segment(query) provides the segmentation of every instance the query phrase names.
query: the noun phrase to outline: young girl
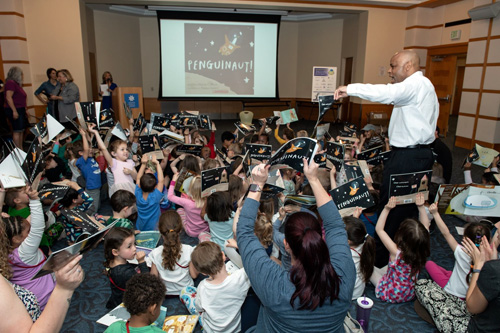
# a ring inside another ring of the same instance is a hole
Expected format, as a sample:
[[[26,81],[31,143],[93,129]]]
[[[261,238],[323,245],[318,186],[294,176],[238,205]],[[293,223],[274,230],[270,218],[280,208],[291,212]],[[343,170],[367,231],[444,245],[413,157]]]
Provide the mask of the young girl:
[[[451,233],[442,219],[440,215],[436,204],[432,204],[428,209],[433,216],[439,229],[453,252],[456,261],[452,272],[444,269],[432,261],[428,261],[425,266],[431,278],[442,288],[448,293],[456,296],[460,298],[465,299],[469,287],[469,283],[468,279],[471,272],[471,258],[465,251],[464,247],[460,246]],[[469,238],[478,248],[481,243],[481,240],[484,235],[489,241],[490,237],[490,230],[486,225],[476,222],[472,222],[465,225],[463,236]]]
[[[205,241],[211,241],[219,245],[223,250],[226,240],[233,238],[234,236],[232,228],[233,224],[234,213],[232,209],[233,207],[230,196],[228,192],[214,192],[206,199],[206,213],[204,216],[204,220],[208,222],[210,232],[204,232],[199,235],[200,242]]]
[[[76,164],[78,153],[75,154],[72,143],[68,143],[65,151],[64,156],[68,161],[68,165],[72,174],[71,181],[76,182],[81,175],[81,173],[79,169],[76,165]]]
[[[127,144],[124,140],[116,140],[111,143],[108,151],[98,132],[95,128],[95,124],[90,124],[89,129],[90,132],[94,133],[99,147],[113,175],[113,180],[114,182],[109,191],[110,196],[119,189],[127,190],[134,193],[135,189],[134,179],[138,176],[135,168],[135,163],[130,157]]]
[[[284,195],[295,195],[296,193],[296,185],[294,181],[292,180],[294,179],[297,172],[293,169],[290,168],[288,169],[283,170],[282,175],[283,181],[285,188],[283,192]]]
[[[290,140],[295,138],[295,133],[290,127],[290,123],[288,123],[286,127],[283,131],[283,137],[282,139],[279,135],[279,130],[280,124],[277,124],[277,126],[274,132],[275,139],[277,140],[280,145],[282,145],[286,143]]]
[[[111,291],[111,295],[106,305],[107,309],[111,309],[122,303],[123,295],[125,290],[126,282],[137,273],[136,269],[137,265],[130,264],[126,261],[136,258],[138,262],[138,267],[141,273],[148,273],[149,269],[145,261],[145,253],[141,251],[136,252],[135,237],[132,230],[121,227],[113,227],[105,237],[104,246],[104,252],[105,260],[104,265],[107,271],[106,275],[108,276],[110,283]]]
[[[354,300],[363,295],[366,283],[370,281],[370,278],[373,272],[375,260],[375,240],[367,232],[363,221],[358,218],[349,216],[343,218],[346,228],[347,235],[352,257],[356,268],[356,280],[353,293],[352,300]]]
[[[36,191],[30,190],[26,193],[30,200],[29,204],[31,213],[30,222],[20,217],[14,217],[4,218],[5,230],[9,243],[9,262],[12,274],[11,282],[20,286],[34,293],[38,300],[41,310],[44,309],[55,286],[55,282],[52,275],[50,274],[32,280],[33,276],[38,272],[47,259],[39,248],[45,225],[41,202],[40,202]]]
[[[201,210],[204,203],[201,197],[201,176],[195,176],[188,189],[188,197],[184,198],[176,196],[174,192],[175,184],[179,176],[179,173],[175,173],[169,188],[168,195],[169,200],[177,205],[184,207],[177,210],[181,218],[186,234],[191,237],[198,237],[201,232],[208,231],[209,229],[208,223],[201,217]]]
[[[182,220],[178,213],[172,210],[164,212],[160,217],[159,224],[159,230],[163,239],[163,245],[156,248],[148,255],[148,261],[151,261],[151,274],[159,276],[167,287],[166,295],[179,295],[181,289],[185,287],[193,284],[193,278],[196,278],[198,274],[191,262],[191,254],[195,247],[181,243],[180,234],[183,229]]]
[[[370,280],[376,288],[375,292],[377,297],[384,301],[395,303],[399,303],[409,301],[413,299],[415,294],[415,284],[418,272],[425,265],[426,259],[430,254],[430,236],[428,230],[428,222],[425,226],[421,223],[413,219],[407,219],[402,222],[394,237],[394,242],[384,230],[387,217],[392,209],[396,206],[396,197],[391,197],[389,201],[381,213],[376,226],[376,231],[384,245],[390,253],[390,260],[388,266],[381,269],[375,268]],[[425,220],[421,217],[426,214],[423,205],[424,201],[423,196],[417,195],[417,205],[419,208],[419,215],[423,223]]]

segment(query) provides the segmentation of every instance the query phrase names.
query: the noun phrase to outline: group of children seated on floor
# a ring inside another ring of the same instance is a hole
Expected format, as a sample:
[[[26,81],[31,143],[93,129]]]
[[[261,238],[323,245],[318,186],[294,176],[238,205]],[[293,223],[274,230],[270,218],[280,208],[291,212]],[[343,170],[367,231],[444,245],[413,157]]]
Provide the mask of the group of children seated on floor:
[[[241,326],[241,307],[251,286],[243,268],[229,275],[225,265],[227,256],[241,268],[235,236],[240,209],[248,186],[242,160],[244,145],[232,132],[221,133],[222,151],[230,161],[228,191],[216,192],[205,198],[201,194],[201,171],[225,165],[215,152],[213,130],[209,139],[200,131],[189,132],[185,142],[199,142],[206,146],[201,155],[178,154],[172,145],[163,150],[164,158],[160,161],[146,154],[138,159],[137,133],[130,132],[129,143],[118,139],[111,142],[108,149],[93,125],[88,130],[80,129],[79,135],[59,136],[52,148],[53,153],[46,158],[44,181],[68,185],[70,189],[55,204],[39,198],[36,189],[22,188],[0,189],[0,205],[6,204],[8,211],[2,214],[3,226],[9,242],[10,281],[33,292],[43,310],[55,285],[52,275],[32,280],[50,252],[50,247],[64,235],[69,245],[79,240],[83,230],[60,213],[61,209],[76,210],[91,214],[104,226],[117,222],[106,236],[104,242],[105,267],[112,293],[106,305],[110,310],[123,302],[132,316],[128,323],[116,323],[108,328],[108,332],[115,332],[149,325],[156,320],[164,295],[179,297],[191,314],[200,314],[200,324],[209,331],[238,331]],[[420,218],[403,220],[393,240],[383,231],[387,217],[396,202],[392,197],[384,208],[375,206],[365,210],[357,209],[353,216],[344,217],[349,244],[357,274],[352,300],[363,295],[366,283],[374,284],[377,298],[392,304],[414,300],[418,273],[425,267],[432,279],[447,292],[463,300],[467,291],[471,260],[451,234],[437,211],[436,205],[426,203],[422,194],[416,200]],[[261,201],[260,211],[255,224],[255,233],[271,258],[286,270],[290,270],[291,259],[284,246],[283,224],[289,214],[300,210],[319,217],[315,207],[302,207],[284,200],[288,194],[312,195],[312,190],[303,176],[292,169],[281,169],[285,190],[274,198]],[[430,255],[430,240],[429,229],[432,218],[455,254],[456,262],[452,273],[427,260]],[[386,143],[375,126],[368,128],[347,152],[344,158],[354,160],[358,152]],[[500,241],[496,233],[492,239],[491,226],[474,220],[465,226],[464,235],[478,245],[484,239],[498,246]],[[135,233],[158,229],[163,243],[148,254],[136,249]],[[344,174],[333,169],[320,169],[319,178],[328,191],[347,182]],[[381,269],[375,267],[375,232],[390,253],[389,265]],[[369,184],[371,194],[377,201],[382,167],[372,168],[373,184]],[[99,215],[100,202],[109,194],[113,215],[108,217]],[[182,182],[183,194],[175,190],[181,167],[192,174]],[[275,130],[276,139],[282,144],[295,137],[295,133],[288,125],[281,139]],[[269,136],[262,130],[251,138],[252,143],[269,144]],[[196,247],[181,243],[182,232],[200,241]],[[492,168],[482,182],[498,185],[489,175],[498,171]],[[195,287],[194,280],[201,275],[207,277]],[[92,147],[93,136],[97,143],[97,148]],[[297,135],[308,136],[302,129]],[[129,263],[135,259],[138,264]]]

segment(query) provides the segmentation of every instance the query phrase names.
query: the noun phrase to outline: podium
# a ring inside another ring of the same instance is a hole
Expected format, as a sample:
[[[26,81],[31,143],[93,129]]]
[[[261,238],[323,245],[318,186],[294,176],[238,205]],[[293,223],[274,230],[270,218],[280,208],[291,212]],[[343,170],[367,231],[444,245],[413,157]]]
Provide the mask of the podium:
[[[129,127],[128,120],[125,112],[124,103],[125,102],[128,104],[132,112],[134,119],[138,117],[139,113],[144,114],[143,95],[141,87],[117,87],[112,94],[112,101],[113,109],[115,113],[115,120],[121,124],[124,129]]]

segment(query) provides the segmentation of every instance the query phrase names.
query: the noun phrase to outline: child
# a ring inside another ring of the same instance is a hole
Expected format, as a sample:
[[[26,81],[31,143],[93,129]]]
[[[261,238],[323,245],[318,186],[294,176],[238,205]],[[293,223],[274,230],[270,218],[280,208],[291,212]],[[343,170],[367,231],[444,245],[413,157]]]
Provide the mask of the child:
[[[65,151],[64,156],[67,159],[69,168],[72,174],[71,179],[71,181],[77,182],[79,176],[80,177],[81,176],[81,172],[80,171],[76,165],[77,158],[76,157],[78,153],[75,154],[74,149],[76,145],[72,143],[68,143]]]
[[[6,191],[5,198],[5,202],[9,208],[8,209],[8,214],[12,217],[20,216],[25,219],[30,215],[30,209],[28,205],[30,201],[29,197],[27,193],[27,187],[20,188],[11,188]]]
[[[33,276],[40,270],[41,266],[46,260],[45,256],[39,248],[45,225],[42,207],[38,197],[38,192],[31,190],[27,190],[26,195],[29,199],[29,203],[31,214],[31,223],[25,219],[18,216],[4,219],[5,226],[5,230],[9,243],[10,252],[9,255],[9,261],[12,271],[12,277],[9,281],[27,289],[35,294],[42,311],[44,309],[55,286],[55,282],[51,274],[32,280]]]
[[[212,242],[202,242],[196,247],[191,256],[194,267],[201,273],[210,277],[200,282],[198,288],[188,286],[181,293],[180,299],[186,306],[191,314],[201,313],[201,322],[203,327],[209,332],[236,332],[241,330],[241,307],[245,299],[250,286],[250,282],[243,268],[238,270],[230,275],[228,274],[224,263],[225,257],[219,246]]]
[[[76,166],[80,169],[82,175],[86,183],[85,188],[87,192],[93,200],[94,204],[91,210],[96,213],[97,213],[100,207],[100,192],[102,183],[101,182],[101,173],[99,165],[92,155],[94,155],[94,151],[89,145],[88,137],[84,129],[80,127],[80,133],[82,137],[82,146],[75,144],[74,148],[79,156],[76,162]]]
[[[133,193],[134,191],[134,181],[137,177],[137,173],[135,169],[135,164],[133,160],[129,158],[129,153],[127,143],[122,140],[116,140],[111,143],[108,151],[98,132],[95,128],[95,124],[89,124],[89,131],[95,135],[98,146],[104,157],[113,175],[114,182],[109,191],[110,196],[119,189],[127,190]]]
[[[277,126],[274,133],[275,138],[281,146],[282,145],[286,143],[290,140],[294,138],[295,138],[295,133],[290,127],[290,123],[288,123],[286,128],[283,131],[283,137],[282,139],[279,135],[279,130],[280,124],[277,124]]]
[[[430,236],[428,230],[428,224],[424,225],[418,221],[411,219],[407,219],[402,222],[394,237],[394,242],[384,230],[387,217],[389,213],[396,205],[396,197],[391,197],[389,201],[381,213],[376,226],[376,231],[384,245],[390,253],[390,260],[388,266],[381,269],[375,268],[370,280],[375,287],[376,297],[384,301],[395,303],[399,303],[409,301],[413,299],[415,294],[415,284],[418,272],[425,264],[426,259],[430,254]],[[417,205],[419,209],[419,213],[421,220],[425,212],[423,196],[417,195]]]
[[[292,180],[296,177],[295,176],[297,173],[294,169],[290,168],[286,169],[284,169],[282,173],[283,182],[285,187],[285,189],[283,192],[284,195],[295,195],[296,193],[296,185],[294,181]]]
[[[153,230],[157,230],[157,223],[160,216],[160,202],[163,198],[163,172],[160,166],[160,164],[154,156],[151,161],[155,164],[158,174],[158,183],[154,175],[155,174],[147,173],[145,175],[146,164],[149,159],[146,154],[142,156],[141,162],[141,166],[137,175],[137,183],[135,193],[137,205],[138,217],[136,224],[136,228],[141,231]]]
[[[120,227],[113,227],[105,237],[104,248],[105,265],[110,283],[111,291],[111,295],[106,305],[108,309],[114,308],[122,302],[123,296],[126,286],[126,282],[137,273],[136,269],[137,265],[130,264],[126,261],[136,258],[138,262],[138,267],[141,273],[148,273],[149,269],[145,261],[145,253],[142,251],[136,252],[135,237],[132,230]]]
[[[233,143],[235,139],[234,135],[230,132],[228,131],[226,131],[222,133],[221,138],[222,144],[221,151],[226,155],[228,154],[228,150],[229,146]]]
[[[346,228],[347,235],[352,257],[356,268],[356,280],[353,293],[352,300],[354,300],[363,295],[366,283],[368,283],[373,272],[375,260],[375,240],[367,232],[364,223],[359,218],[348,216],[343,218]]]
[[[44,175],[49,182],[55,182],[60,181],[63,179],[66,172],[65,168],[64,161],[55,155],[49,154],[45,159]]]
[[[172,210],[164,212],[160,217],[159,230],[163,239],[163,245],[156,248],[148,255],[148,261],[151,261],[151,274],[159,276],[167,287],[166,295],[179,295],[182,288],[193,284],[193,278],[196,278],[198,274],[191,262],[191,254],[194,249],[191,245],[181,244],[180,235],[183,228],[181,219],[178,213]]]
[[[163,301],[166,288],[159,278],[150,274],[137,274],[130,279],[126,285],[126,290],[123,297],[123,301],[126,308],[130,314],[130,318],[127,322],[123,321],[118,321],[109,326],[105,332],[110,333],[119,333],[124,332],[136,333],[163,332],[161,328],[150,325],[155,322],[160,315],[161,307]]]
[[[181,205],[183,208],[178,210],[179,213],[183,222],[184,229],[187,235],[191,237],[198,237],[200,233],[208,231],[209,229],[208,223],[201,217],[201,210],[203,206],[203,200],[201,197],[201,176],[195,176],[188,189],[188,198],[177,197],[174,192],[176,182],[179,176],[179,173],[175,173],[169,188],[168,195],[169,200],[177,205]]]
[[[208,197],[206,203],[206,213],[204,216],[204,220],[208,222],[210,233],[204,232],[199,235],[200,241],[207,241],[209,240],[219,245],[223,250],[226,240],[233,238],[234,236],[232,228],[233,226],[233,220],[234,216],[233,207],[230,196],[228,192],[215,192]]]
[[[425,266],[432,280],[433,280],[448,293],[456,296],[460,298],[465,299],[468,289],[468,279],[471,272],[471,259],[464,249],[455,239],[438,213],[438,209],[436,204],[432,204],[429,208],[430,213],[432,214],[437,225],[454,254],[455,260],[455,264],[452,272],[446,270],[432,261],[428,261]],[[468,238],[479,247],[482,237],[485,236],[489,241],[490,237],[490,229],[483,224],[476,222],[472,222],[465,225],[463,236]]]
[[[110,203],[113,211],[113,215],[106,221],[106,225],[109,225],[116,221],[115,227],[123,227],[129,229],[134,230],[134,226],[132,222],[127,218],[131,215],[137,210],[136,205],[136,199],[135,195],[125,190],[118,190],[111,196]]]

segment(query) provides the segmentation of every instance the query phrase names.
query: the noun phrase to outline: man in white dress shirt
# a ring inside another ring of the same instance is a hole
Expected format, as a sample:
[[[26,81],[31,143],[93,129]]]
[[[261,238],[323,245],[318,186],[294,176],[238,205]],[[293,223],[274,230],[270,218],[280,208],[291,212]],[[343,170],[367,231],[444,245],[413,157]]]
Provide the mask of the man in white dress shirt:
[[[430,145],[435,139],[434,135],[439,114],[439,106],[434,87],[430,81],[420,72],[420,59],[414,51],[404,50],[397,53],[391,58],[388,72],[392,84],[379,84],[375,85],[367,84],[351,84],[339,87],[335,92],[334,98],[337,100],[342,97],[353,96],[375,102],[394,105],[390,121],[388,134],[392,152],[388,161],[384,163],[383,182],[380,195],[380,210],[388,202],[390,175],[404,173],[431,170],[434,160]],[[392,210],[388,218],[385,229],[388,234],[393,238],[401,222],[408,217],[418,217],[416,205],[401,205]],[[377,237],[377,253],[376,266],[381,267],[387,264],[388,252]]]

